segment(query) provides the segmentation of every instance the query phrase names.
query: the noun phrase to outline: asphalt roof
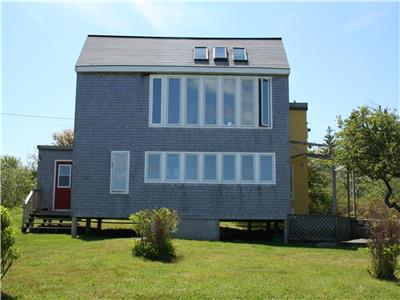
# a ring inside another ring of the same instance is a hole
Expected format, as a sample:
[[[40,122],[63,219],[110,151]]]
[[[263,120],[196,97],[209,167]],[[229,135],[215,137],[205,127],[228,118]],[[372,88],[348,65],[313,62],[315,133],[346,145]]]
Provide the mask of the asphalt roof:
[[[226,66],[243,67],[278,68],[283,68],[288,69],[289,65],[282,40],[281,38],[236,38],[178,37],[119,36],[93,35],[89,35],[85,42],[76,65],[77,67],[84,66],[183,66],[222,67]],[[218,46],[228,47],[228,61],[214,61],[212,54],[212,48]],[[233,47],[245,47],[248,55],[248,62],[242,62],[238,63],[233,61],[232,52]],[[195,47],[208,47],[209,51],[209,59],[207,62],[201,61],[194,61],[193,56]]]

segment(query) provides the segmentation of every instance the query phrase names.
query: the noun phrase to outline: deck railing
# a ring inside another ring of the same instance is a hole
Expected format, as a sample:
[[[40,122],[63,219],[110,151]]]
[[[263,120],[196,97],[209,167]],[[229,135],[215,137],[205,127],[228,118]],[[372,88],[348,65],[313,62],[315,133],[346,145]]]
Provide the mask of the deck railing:
[[[40,197],[39,190],[32,190],[25,199],[22,206],[23,208],[22,225],[21,230],[24,232],[29,228],[30,224],[31,215],[35,210],[39,209],[39,205]]]

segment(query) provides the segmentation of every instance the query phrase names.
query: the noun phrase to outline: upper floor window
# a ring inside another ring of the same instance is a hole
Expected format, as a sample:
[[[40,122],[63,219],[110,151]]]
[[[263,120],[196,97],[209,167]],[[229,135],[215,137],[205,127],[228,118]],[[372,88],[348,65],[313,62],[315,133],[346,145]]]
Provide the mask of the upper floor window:
[[[208,60],[208,51],[207,47],[195,47],[194,52],[194,60]]]
[[[243,128],[272,127],[272,119],[271,78],[245,77],[219,76],[166,76],[151,76],[150,93],[149,122],[150,126],[181,127],[206,127]]]
[[[226,60],[227,58],[227,51],[226,47],[214,47],[214,60]]]
[[[233,57],[234,61],[247,61],[247,53],[245,48],[233,48]]]

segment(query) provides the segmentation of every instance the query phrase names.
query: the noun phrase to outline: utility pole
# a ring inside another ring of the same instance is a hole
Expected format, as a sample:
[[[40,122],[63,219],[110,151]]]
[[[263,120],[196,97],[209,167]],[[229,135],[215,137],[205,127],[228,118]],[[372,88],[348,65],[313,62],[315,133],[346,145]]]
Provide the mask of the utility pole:
[[[351,198],[350,191],[350,175],[348,171],[346,171],[346,183],[347,199],[347,215],[349,219],[351,216],[350,199]]]
[[[357,216],[357,214],[356,209],[357,211],[356,204],[356,177],[354,171],[352,173],[352,184],[353,200],[353,214],[355,219]]]
[[[331,169],[332,179],[332,198],[333,196],[332,211],[333,215],[336,215],[337,213],[337,201],[336,184],[336,172],[335,165],[332,165]]]

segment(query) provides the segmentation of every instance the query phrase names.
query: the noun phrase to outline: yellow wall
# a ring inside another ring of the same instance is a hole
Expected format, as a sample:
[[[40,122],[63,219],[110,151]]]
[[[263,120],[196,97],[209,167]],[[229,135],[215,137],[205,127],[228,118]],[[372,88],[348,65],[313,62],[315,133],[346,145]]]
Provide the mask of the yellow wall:
[[[307,155],[302,155],[295,158],[291,158],[293,187],[292,204],[292,208],[294,208],[294,213],[299,214],[308,214],[309,197],[308,196],[308,182],[307,159]],[[307,142],[308,131],[307,126],[307,110],[291,109],[289,114],[290,126],[290,141],[298,141]],[[291,157],[300,154],[306,154],[307,146],[291,143],[290,150]]]

